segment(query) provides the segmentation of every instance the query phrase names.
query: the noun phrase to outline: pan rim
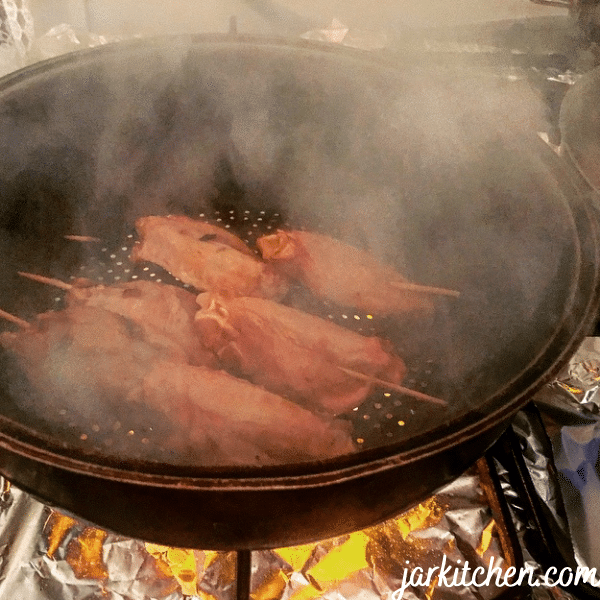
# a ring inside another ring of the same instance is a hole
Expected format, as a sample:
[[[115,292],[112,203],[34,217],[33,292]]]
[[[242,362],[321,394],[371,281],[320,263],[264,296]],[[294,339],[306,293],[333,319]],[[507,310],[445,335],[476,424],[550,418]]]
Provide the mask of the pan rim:
[[[0,429],[0,448],[63,469],[86,475],[136,484],[172,488],[219,487],[229,489],[283,488],[323,486],[386,470],[443,452],[459,441],[470,439],[490,429],[524,405],[538,389],[560,369],[585,336],[585,329],[591,323],[600,298],[598,286],[598,248],[596,243],[596,257],[594,275],[595,289],[589,298],[584,317],[575,333],[570,334],[570,343],[555,355],[551,365],[543,369],[544,375],[522,389],[523,385],[546,358],[550,349],[564,333],[564,321],[568,316],[570,307],[565,307],[563,318],[545,346],[515,378],[486,400],[486,405],[501,403],[500,407],[482,418],[430,443],[421,442],[407,450],[394,451],[394,444],[375,449],[387,455],[364,461],[366,451],[360,451],[348,456],[296,465],[283,465],[279,467],[201,468],[130,461],[132,468],[123,468],[101,462],[90,462],[82,459],[88,453],[81,451],[73,457],[73,448],[67,448],[64,453],[20,440]],[[220,34],[174,36],[183,43],[241,43],[281,46],[346,54],[379,67],[393,68],[382,56],[365,55],[364,51],[309,41]],[[99,52],[113,52],[117,44],[109,44],[95,49],[79,51],[34,65],[0,79],[0,90],[11,89],[35,73],[44,73],[52,67],[73,62],[83,55],[95,55]],[[162,36],[155,38],[118,42],[120,48],[123,43],[136,47],[163,43],[166,38],[172,46],[173,36]],[[29,432],[25,426],[16,423],[16,429],[39,440],[40,434]],[[509,393],[512,388],[520,388],[520,393],[516,395]],[[0,423],[7,422],[10,429],[10,420],[0,416]],[[434,436],[439,429],[426,432],[426,436]],[[136,463],[144,467],[144,472],[137,470]],[[510,401],[502,403],[503,397],[511,397]],[[578,287],[574,279],[573,295]],[[167,468],[172,474],[159,472]],[[597,241],[599,232],[595,228],[594,233]],[[281,471],[287,471],[282,475],[275,475]]]

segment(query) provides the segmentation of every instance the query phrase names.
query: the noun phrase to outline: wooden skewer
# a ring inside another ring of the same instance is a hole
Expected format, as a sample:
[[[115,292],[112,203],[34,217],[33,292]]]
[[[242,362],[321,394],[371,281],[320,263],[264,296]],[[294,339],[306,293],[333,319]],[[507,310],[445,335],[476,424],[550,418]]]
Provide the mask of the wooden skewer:
[[[91,236],[79,235],[64,235],[64,238],[68,240],[82,242],[93,242],[97,243],[103,241],[99,238]]]
[[[442,399],[431,396],[403,386],[339,366],[339,369],[349,375],[368,382],[397,391],[401,393],[418,399],[445,406],[447,403]],[[64,290],[70,290],[75,286],[57,279],[26,272],[19,271],[18,274],[24,277],[41,283],[51,285]],[[0,316],[17,324],[22,327],[30,327],[29,323],[15,316],[0,310]],[[457,295],[460,293],[449,290],[442,290],[452,295]],[[426,287],[412,284],[407,284],[418,288]],[[429,290],[438,288],[425,288]]]
[[[396,288],[408,291],[410,291],[455,297],[460,297],[460,292],[453,290],[442,288],[421,285],[408,282],[396,281],[390,281],[390,285]]]
[[[353,370],[338,366],[339,369],[349,375],[368,382],[397,391],[401,393],[418,399],[445,406],[448,404],[445,400],[438,398],[407,388],[403,386],[361,373]]]
[[[31,324],[24,320],[1,309],[0,310],[0,318],[2,318],[16,324],[20,327],[24,329],[30,328]]]
[[[67,283],[55,278],[51,278],[31,273],[18,271],[18,274],[23,277],[42,283],[49,285],[65,290],[71,290],[74,286],[71,284]]]

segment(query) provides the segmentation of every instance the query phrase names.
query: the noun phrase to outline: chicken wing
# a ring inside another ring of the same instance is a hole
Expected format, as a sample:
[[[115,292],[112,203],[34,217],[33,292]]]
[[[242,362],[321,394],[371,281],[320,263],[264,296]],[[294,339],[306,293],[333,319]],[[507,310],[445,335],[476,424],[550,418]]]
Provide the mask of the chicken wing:
[[[403,313],[430,313],[434,308],[429,294],[411,288],[423,288],[411,284],[392,267],[381,263],[369,253],[324,235],[303,231],[278,231],[277,233],[259,238],[257,244],[263,258],[274,266],[281,274],[299,281],[316,296],[324,300],[329,300],[343,306],[351,307],[381,316]]]
[[[281,299],[287,291],[287,281],[285,277],[275,272],[273,268],[256,257],[240,251],[215,239],[207,241],[198,240],[186,230],[182,232],[175,221],[150,217],[143,217],[136,222],[136,229],[140,237],[140,242],[134,246],[131,255],[133,261],[147,261],[159,265],[183,282],[188,284],[200,291],[212,291],[227,296],[252,296]]]
[[[65,298],[68,305],[79,304],[105,309],[130,319],[142,327],[151,329],[169,338],[181,346],[187,357],[187,362],[197,365],[216,366],[216,356],[201,343],[197,330],[194,326],[194,316],[197,310],[196,296],[180,287],[154,282],[140,280],[108,285],[91,285],[83,280],[75,280],[68,290]]]
[[[342,369],[353,370],[365,375],[400,384],[407,370],[402,360],[393,354],[390,344],[377,337],[366,337],[310,314],[267,300],[255,298],[237,298],[223,301],[202,294],[198,301],[205,306],[196,315],[196,324],[203,342],[218,355],[225,367],[233,370],[272,391],[333,414],[343,413],[359,405],[372,391],[372,383],[355,377]]]
[[[350,424],[342,420],[322,418],[286,399],[222,371],[165,362],[155,366],[143,380],[143,399],[149,406],[168,407],[171,417],[194,429],[200,424],[214,421],[218,423],[213,435],[220,440],[239,440],[246,444],[253,444],[260,450],[279,462],[286,463],[312,459],[325,459],[352,452],[356,448],[349,433]]]

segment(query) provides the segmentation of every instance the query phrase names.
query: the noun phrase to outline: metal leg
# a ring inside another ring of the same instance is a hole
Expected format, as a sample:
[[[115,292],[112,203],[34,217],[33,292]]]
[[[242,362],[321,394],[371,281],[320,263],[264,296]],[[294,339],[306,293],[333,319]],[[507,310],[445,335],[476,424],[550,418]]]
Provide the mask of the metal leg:
[[[251,572],[251,550],[237,550],[236,573],[236,600],[249,600],[250,596]]]

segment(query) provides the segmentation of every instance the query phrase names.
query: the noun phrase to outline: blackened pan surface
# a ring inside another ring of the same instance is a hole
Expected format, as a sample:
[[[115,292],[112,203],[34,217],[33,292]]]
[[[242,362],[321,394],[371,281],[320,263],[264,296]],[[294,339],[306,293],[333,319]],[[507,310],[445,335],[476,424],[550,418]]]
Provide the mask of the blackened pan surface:
[[[128,527],[73,499],[65,490],[70,476],[72,485],[115,485],[194,499],[194,491],[209,495],[231,490],[239,512],[241,493],[272,494],[319,488],[342,489],[336,503],[358,489],[346,482],[361,480],[375,498],[378,474],[400,469],[397,486],[415,485],[405,497],[364,506],[346,523],[316,523],[310,533],[300,528],[294,542],[359,527],[390,515],[455,476],[491,444],[509,418],[565,361],[591,325],[597,306],[598,240],[593,199],[534,133],[540,123],[534,97],[494,77],[437,70],[421,64],[391,66],[362,53],[324,46],[268,40],[184,37],[120,44],[55,59],[5,78],[0,85],[0,307],[26,319],[62,304],[56,291],[19,278],[17,271],[29,271],[63,279],[82,275],[107,283],[138,277],[169,278],[158,268],[128,264],[135,219],[143,215],[177,213],[227,224],[252,245],[257,235],[283,226],[320,232],[368,250],[416,282],[459,290],[459,299],[438,299],[433,319],[367,318],[351,308],[316,303],[300,294],[294,301],[343,325],[390,339],[411,368],[408,384],[449,401],[442,409],[382,389],[350,415],[359,452],[327,461],[262,468],[205,468],[196,457],[166,449],[160,440],[171,433],[159,414],[122,407],[107,415],[104,406],[47,406],[26,386],[18,388],[9,357],[3,355],[2,428],[5,473],[44,498],[121,530]],[[259,532],[229,536],[198,533],[188,541],[209,547],[258,546]],[[33,464],[62,483],[40,485],[19,470]],[[101,238],[100,244],[78,244],[63,238],[70,233]],[[419,462],[440,467],[416,485]],[[137,537],[162,537],[148,530]]]

